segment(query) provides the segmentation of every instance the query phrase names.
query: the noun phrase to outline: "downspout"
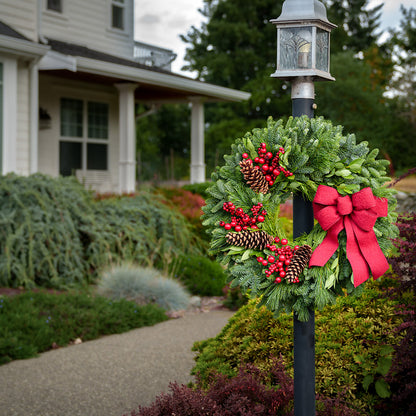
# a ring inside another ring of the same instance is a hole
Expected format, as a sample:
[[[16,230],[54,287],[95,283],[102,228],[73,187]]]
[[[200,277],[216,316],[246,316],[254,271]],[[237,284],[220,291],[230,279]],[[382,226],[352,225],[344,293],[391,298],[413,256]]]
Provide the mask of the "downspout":
[[[37,26],[38,38],[41,43],[46,45],[47,43],[48,45],[48,40],[43,36],[42,31],[42,19],[43,5],[43,1],[45,0],[38,0],[37,3]]]
[[[38,138],[39,128],[38,124],[39,116],[39,87],[38,66],[39,58],[33,60],[29,66],[29,75],[30,79],[29,90],[29,138],[30,142],[29,147],[29,173],[32,174],[38,172]]]

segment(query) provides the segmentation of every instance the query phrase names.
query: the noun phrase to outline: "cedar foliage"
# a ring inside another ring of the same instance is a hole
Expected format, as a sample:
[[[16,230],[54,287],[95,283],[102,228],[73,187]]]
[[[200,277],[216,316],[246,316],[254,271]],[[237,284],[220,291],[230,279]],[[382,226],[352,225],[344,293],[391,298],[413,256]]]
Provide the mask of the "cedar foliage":
[[[109,264],[127,260],[146,265],[159,265],[182,253],[198,251],[197,245],[188,224],[180,214],[166,207],[156,196],[144,193],[127,197],[94,200],[93,194],[85,189],[73,178],[53,178],[38,173],[25,178],[11,174],[0,178],[0,286],[25,287],[43,286],[62,289],[76,284],[89,283],[97,276],[100,268]]]

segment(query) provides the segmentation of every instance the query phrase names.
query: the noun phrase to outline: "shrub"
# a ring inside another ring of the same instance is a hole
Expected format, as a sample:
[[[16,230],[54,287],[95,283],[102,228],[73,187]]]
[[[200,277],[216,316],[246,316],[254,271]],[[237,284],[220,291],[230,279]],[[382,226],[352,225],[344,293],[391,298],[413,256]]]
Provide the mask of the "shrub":
[[[201,183],[189,184],[183,186],[182,188],[195,194],[197,194],[201,196],[204,200],[208,198],[208,193],[206,192],[209,187],[212,186],[212,182],[205,182]]]
[[[207,240],[208,236],[202,226],[201,218],[202,212],[202,208],[205,204],[205,200],[198,194],[195,194],[187,190],[180,188],[158,188],[158,192],[167,200],[168,206],[176,208],[192,225],[194,230],[202,240]]]
[[[123,260],[135,261],[142,264],[163,266],[181,253],[200,253],[200,243],[193,233],[191,227],[181,214],[163,204],[161,198],[146,192],[138,195],[104,199],[95,201],[91,193],[87,191],[73,178],[53,178],[39,174],[23,177],[12,174],[0,178],[0,286],[23,287],[41,286],[61,289],[84,283],[91,283],[103,266]]]
[[[327,307],[316,315],[316,384],[317,392],[333,398],[345,390],[346,399],[366,414],[372,414],[374,405],[379,399],[375,391],[377,380],[385,380],[386,371],[385,364],[391,359],[392,351],[390,347],[398,344],[401,338],[393,331],[403,320],[395,311],[396,302],[382,298],[378,289],[369,286],[361,297],[340,297],[335,305]],[[262,369],[270,369],[270,356],[277,356],[281,353],[290,375],[293,370],[293,319],[291,315],[283,315],[275,319],[266,308],[257,308],[254,302],[250,302],[233,316],[218,336],[212,339],[196,343],[193,349],[198,352],[197,362],[192,374],[200,374],[202,382],[208,385],[211,373],[218,371],[229,376],[235,375],[238,367],[246,363],[251,363]],[[373,377],[373,382],[369,385],[363,385],[365,377]]]
[[[221,265],[203,256],[190,255],[186,256],[182,255],[171,266],[170,272],[183,283],[192,294],[203,296],[222,296],[222,290],[225,284],[225,273]]]
[[[65,346],[79,337],[84,341],[95,339],[100,336],[124,332],[134,328],[152,325],[167,319],[165,311],[154,305],[139,306],[131,302],[124,300],[114,302],[99,296],[92,296],[87,293],[63,293],[57,294],[32,291],[10,297],[0,297],[0,365],[13,360],[33,357],[40,353],[59,346]]]
[[[388,260],[392,266],[392,276],[396,282],[396,287],[389,293],[393,298],[398,300],[403,304],[398,311],[403,317],[404,321],[397,329],[397,333],[403,336],[399,345],[395,346],[395,353],[392,365],[387,378],[392,394],[390,400],[383,402],[379,409],[385,414],[401,416],[410,416],[416,414],[416,349],[414,345],[416,338],[416,311],[415,294],[416,272],[416,213],[407,213],[398,218],[398,225],[400,237],[393,242],[398,251],[398,256]]]
[[[200,416],[204,415],[217,416],[248,416],[277,415],[286,416],[293,415],[293,381],[286,373],[283,366],[278,360],[274,359],[270,372],[262,371],[253,366],[247,365],[240,368],[236,376],[230,379],[220,374],[213,375],[209,389],[204,392],[198,384],[195,389],[174,383],[170,385],[171,394],[161,394],[150,407],[141,407],[136,411],[131,411],[130,416],[148,416],[185,415]],[[322,399],[318,396],[317,416],[339,415],[350,416],[358,416],[358,412],[348,408],[341,400]]]
[[[83,247],[81,242],[80,229],[90,228],[94,215],[90,194],[73,178],[61,178],[53,179],[44,175],[36,174],[26,178],[10,174],[0,178],[0,210],[1,216],[0,239],[0,285],[16,287],[21,286],[29,287],[38,286],[62,287],[84,282],[87,277],[88,265],[87,260],[83,255]]]
[[[153,303],[167,310],[182,310],[188,307],[190,299],[189,295],[177,281],[163,276],[156,269],[124,265],[115,267],[103,274],[102,278],[98,284],[98,293],[115,300],[124,299],[134,301],[139,304],[144,304]]]

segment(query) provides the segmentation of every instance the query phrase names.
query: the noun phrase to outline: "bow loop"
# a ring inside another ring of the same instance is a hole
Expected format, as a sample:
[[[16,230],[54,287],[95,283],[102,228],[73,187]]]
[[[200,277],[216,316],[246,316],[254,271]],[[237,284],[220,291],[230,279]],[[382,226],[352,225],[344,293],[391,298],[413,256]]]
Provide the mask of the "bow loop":
[[[369,267],[374,279],[380,277],[389,267],[387,261],[378,244],[373,228],[378,217],[387,216],[388,210],[387,200],[383,198],[376,198],[370,188],[365,188],[351,196],[341,196],[335,189],[325,185],[319,185],[313,202],[314,216],[327,234],[322,243],[315,249],[310,260],[309,266],[323,266],[338,248],[338,233],[345,228],[347,236],[347,257],[353,270],[354,286],[356,287],[369,278]]]

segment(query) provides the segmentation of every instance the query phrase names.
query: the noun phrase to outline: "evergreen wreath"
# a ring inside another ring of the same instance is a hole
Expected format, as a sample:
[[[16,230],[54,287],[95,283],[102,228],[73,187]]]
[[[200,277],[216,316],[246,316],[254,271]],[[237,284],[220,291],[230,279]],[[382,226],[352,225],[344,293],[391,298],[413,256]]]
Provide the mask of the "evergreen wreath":
[[[393,247],[391,239],[397,236],[394,190],[383,186],[390,178],[384,175],[388,160],[376,159],[379,150],[369,150],[367,142],[363,141],[357,144],[354,134],[342,135],[342,126],[334,126],[327,119],[302,117],[296,118],[290,117],[286,123],[269,118],[264,129],[256,129],[235,141],[231,148],[231,154],[224,156],[225,165],[216,169],[212,176],[213,185],[207,190],[209,197],[204,208],[203,222],[211,236],[211,251],[223,265],[227,265],[231,284],[250,291],[251,297],[260,297],[260,305],[265,305],[276,315],[283,311],[294,311],[302,322],[309,319],[309,309],[320,309],[335,302],[337,295],[360,294],[364,285],[353,281],[352,267],[347,251],[348,230],[342,229],[336,233],[336,249],[320,267],[309,265],[310,260],[331,230],[323,229],[318,221],[310,232],[289,243],[283,232],[279,218],[279,206],[290,198],[293,193],[301,193],[306,200],[313,201],[323,190],[339,196],[338,210],[348,210],[349,201],[358,195],[369,192],[374,201],[385,202],[385,212],[376,215],[371,233],[384,261]],[[314,203],[315,215],[323,207]],[[374,278],[380,277],[371,269]]]

